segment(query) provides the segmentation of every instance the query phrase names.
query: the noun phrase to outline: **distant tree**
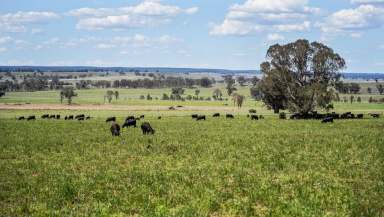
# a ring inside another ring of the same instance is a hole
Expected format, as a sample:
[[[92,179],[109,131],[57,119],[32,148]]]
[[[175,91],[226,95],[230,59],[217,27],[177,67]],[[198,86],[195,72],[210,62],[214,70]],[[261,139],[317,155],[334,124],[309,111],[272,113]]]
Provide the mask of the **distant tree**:
[[[140,99],[143,100],[145,99],[145,96],[144,95],[140,95]]]
[[[234,94],[233,95],[233,100],[235,105],[239,108],[241,108],[244,102],[245,98],[244,96],[236,93]]]
[[[237,89],[234,87],[235,81],[232,76],[233,75],[225,75],[224,77],[224,81],[226,85],[226,88],[228,96],[229,96],[233,95],[231,94]]]
[[[61,103],[65,97],[68,101],[68,104],[71,104],[72,102],[72,98],[78,96],[73,87],[64,87],[61,91],[60,93]]]
[[[384,92],[384,88],[383,84],[377,84],[376,86],[379,93],[381,96]]]
[[[198,97],[199,97],[200,91],[201,90],[197,89],[195,91],[195,96]]]
[[[213,83],[212,80],[207,77],[204,77],[200,79],[200,86],[204,88],[208,88],[212,86]]]
[[[362,102],[362,100],[360,96],[357,97],[357,102],[360,103]]]
[[[349,89],[350,93],[355,94],[359,93],[361,88],[359,84],[357,83],[351,83]]]
[[[283,108],[287,108],[292,112],[298,112],[304,114],[314,111],[317,107],[324,108],[331,102],[333,91],[331,91],[340,77],[339,71],[345,67],[345,60],[341,57],[330,48],[321,43],[315,42],[310,43],[306,40],[298,40],[295,42],[284,45],[277,44],[270,47],[267,52],[267,57],[268,61],[261,64],[261,69],[264,75],[260,85],[263,96],[263,100],[266,105],[274,109],[275,111]]]
[[[237,82],[241,85],[239,86],[244,86],[246,82],[246,80],[244,76],[238,76],[237,78]]]
[[[152,98],[150,94],[148,93],[146,98],[148,99],[146,100],[152,100]]]
[[[110,90],[109,89],[106,93],[105,97],[108,101],[110,104],[112,100],[114,95],[114,91]]]
[[[165,93],[163,93],[162,100],[169,100],[169,96]]]
[[[222,93],[220,89],[216,88],[215,90],[214,88],[213,94],[213,98],[216,100],[221,100],[222,98]]]
[[[119,92],[117,90],[114,92],[115,98],[117,101],[119,97]]]
[[[352,94],[350,97],[350,103],[352,104],[354,101],[354,96]]]
[[[372,88],[370,87],[367,88],[367,93],[370,94],[372,93]]]

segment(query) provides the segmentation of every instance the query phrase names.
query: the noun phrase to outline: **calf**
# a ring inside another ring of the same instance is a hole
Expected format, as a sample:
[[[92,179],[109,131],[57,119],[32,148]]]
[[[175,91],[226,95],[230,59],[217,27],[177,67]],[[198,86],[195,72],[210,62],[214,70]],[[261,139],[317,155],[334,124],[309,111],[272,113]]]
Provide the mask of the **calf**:
[[[112,134],[112,136],[120,136],[120,128],[119,124],[118,124],[114,121],[113,120],[110,130]]]
[[[136,119],[127,119],[123,125],[122,128],[127,128],[132,126],[136,128],[137,127],[136,123]]]
[[[212,117],[220,117],[220,113],[216,113],[212,115],[214,116]]]
[[[251,115],[251,120],[259,120],[259,117],[256,115]]]
[[[19,120],[25,120],[25,118],[26,117],[22,116],[17,119]]]
[[[155,132],[155,131],[148,122],[143,122],[145,123],[141,124],[141,128],[144,135],[150,134],[154,134]]]
[[[36,116],[34,115],[30,116],[27,118],[27,121],[34,120],[36,120]]]
[[[234,115],[230,114],[226,114],[226,118],[229,119],[227,118],[231,119],[234,119]]]
[[[206,120],[206,116],[204,115],[199,115],[196,119],[196,121],[205,120]]]
[[[322,123],[333,123],[333,119],[334,121],[333,117],[328,117],[324,118],[321,122]]]
[[[106,119],[106,122],[112,122],[110,121],[116,122],[116,117],[110,117]]]

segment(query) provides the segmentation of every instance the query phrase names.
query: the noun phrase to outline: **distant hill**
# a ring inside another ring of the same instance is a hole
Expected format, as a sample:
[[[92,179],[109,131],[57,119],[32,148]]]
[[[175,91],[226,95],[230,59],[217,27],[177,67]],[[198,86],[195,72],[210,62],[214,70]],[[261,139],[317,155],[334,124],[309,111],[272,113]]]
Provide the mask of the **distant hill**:
[[[146,72],[169,73],[208,73],[231,74],[249,74],[260,75],[260,70],[238,70],[218,69],[196,68],[182,68],[160,67],[102,67],[80,66],[0,66],[0,72],[101,72],[99,73],[108,72]],[[384,80],[384,73],[343,73],[343,78],[352,80],[356,79],[363,80],[370,80],[375,79]]]

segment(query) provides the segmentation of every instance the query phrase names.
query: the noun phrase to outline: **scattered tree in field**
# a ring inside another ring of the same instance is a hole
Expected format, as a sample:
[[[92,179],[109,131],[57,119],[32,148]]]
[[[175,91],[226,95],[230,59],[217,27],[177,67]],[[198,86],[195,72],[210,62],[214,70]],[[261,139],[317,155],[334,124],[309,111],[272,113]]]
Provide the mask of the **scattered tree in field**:
[[[379,93],[381,96],[384,92],[384,88],[383,84],[377,84],[376,86]]]
[[[239,86],[245,86],[246,80],[244,76],[238,76],[237,78],[237,82],[241,85]]]
[[[201,90],[197,89],[195,91],[195,95],[198,99],[200,92],[200,91]]]
[[[216,100],[221,100],[222,98],[222,93],[220,89],[216,88],[215,90],[214,88],[213,94],[213,98]]]
[[[169,96],[165,93],[163,93],[162,100],[169,100]]]
[[[245,96],[235,93],[233,95],[233,99],[235,106],[238,106],[236,107],[241,108],[244,102],[245,98]]]
[[[153,99],[149,93],[148,92],[146,99],[148,100],[152,100]]]
[[[350,97],[350,103],[352,104],[354,101],[354,96],[352,94]]]
[[[370,94],[372,93],[372,88],[368,87],[367,89],[367,93]]]
[[[117,90],[114,92],[115,98],[117,101],[119,97],[119,92]]]
[[[206,77],[204,77],[200,79],[200,86],[204,88],[208,88],[212,86],[213,82],[210,78]]]
[[[107,99],[110,104],[113,98],[114,94],[115,93],[111,90],[108,90],[106,93],[106,96],[105,94],[104,99]]]
[[[226,88],[228,96],[231,96],[234,91],[236,91],[236,88],[234,87],[235,81],[232,76],[233,75],[228,75],[224,76],[224,81],[226,84]]]
[[[74,89],[73,87],[64,87],[61,91],[60,93],[61,103],[65,97],[68,101],[68,104],[71,104],[72,102],[72,98],[77,96],[77,94]]]
[[[331,101],[333,97],[333,92],[330,87],[334,87],[340,76],[339,71],[345,67],[345,60],[341,57],[330,48],[321,43],[315,42],[310,43],[306,40],[297,40],[296,42],[283,45],[276,44],[270,47],[267,52],[268,61],[261,64],[261,69],[264,75],[260,83],[260,88],[263,94],[263,100],[266,105],[278,112],[279,109],[287,108],[292,112],[297,112],[305,114],[315,110],[318,107],[325,108]]]
[[[359,103],[363,102],[362,101],[361,97],[359,96],[358,96],[356,101]]]

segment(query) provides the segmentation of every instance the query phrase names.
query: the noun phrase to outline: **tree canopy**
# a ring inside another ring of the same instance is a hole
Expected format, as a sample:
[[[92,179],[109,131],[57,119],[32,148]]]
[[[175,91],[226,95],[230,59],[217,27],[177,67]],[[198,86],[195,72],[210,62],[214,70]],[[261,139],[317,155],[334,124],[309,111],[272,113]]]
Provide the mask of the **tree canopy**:
[[[266,105],[273,109],[276,113],[281,109],[288,109],[293,112],[307,113],[316,109],[316,107],[326,108],[331,101],[334,93],[333,88],[340,77],[339,71],[346,67],[344,59],[330,48],[323,44],[318,42],[310,42],[302,39],[295,42],[284,45],[275,44],[268,49],[267,54],[267,61],[261,64],[261,70],[264,75],[260,83],[259,87],[263,94],[262,99]]]

